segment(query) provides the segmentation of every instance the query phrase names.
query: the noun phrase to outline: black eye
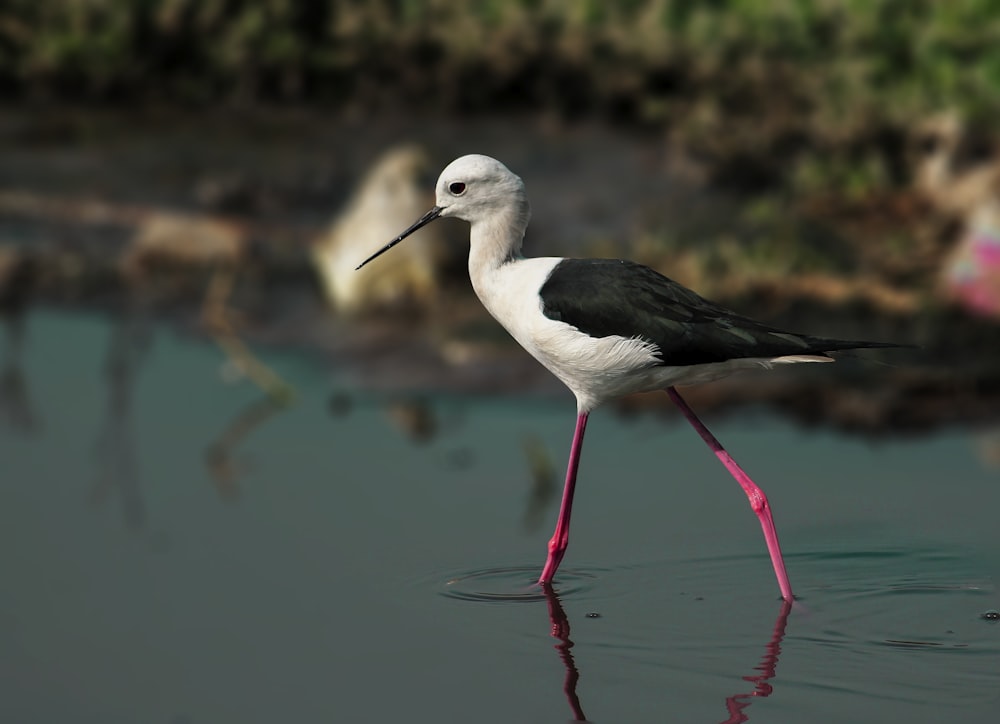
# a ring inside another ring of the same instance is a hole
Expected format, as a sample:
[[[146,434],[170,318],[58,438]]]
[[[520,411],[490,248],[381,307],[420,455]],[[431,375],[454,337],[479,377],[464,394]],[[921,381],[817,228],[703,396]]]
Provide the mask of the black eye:
[[[459,182],[454,182],[448,185],[449,190],[453,195],[460,196],[465,192],[466,188],[466,184]]]

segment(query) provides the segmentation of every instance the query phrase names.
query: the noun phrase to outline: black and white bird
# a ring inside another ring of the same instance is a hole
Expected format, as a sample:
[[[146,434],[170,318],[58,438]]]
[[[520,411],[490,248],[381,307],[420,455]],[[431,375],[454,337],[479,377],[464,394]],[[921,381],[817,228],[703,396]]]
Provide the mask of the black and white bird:
[[[359,265],[364,266],[420,228],[440,217],[457,217],[470,223],[469,273],[474,290],[485,307],[527,351],[561,380],[576,396],[578,413],[558,520],[539,583],[550,584],[567,548],[572,504],[583,438],[589,413],[603,402],[632,393],[664,390],[743,488],[760,520],[783,599],[792,601],[792,594],[767,498],[725,451],[676,391],[675,386],[708,382],[747,368],[768,368],[778,364],[834,361],[826,353],[846,349],[898,346],[879,342],[845,341],[786,332],[742,316],[701,296],[646,266],[624,260],[547,257],[525,258],[520,251],[531,211],[522,180],[499,161],[483,155],[465,155],[448,164],[437,181],[435,206],[406,230]]]

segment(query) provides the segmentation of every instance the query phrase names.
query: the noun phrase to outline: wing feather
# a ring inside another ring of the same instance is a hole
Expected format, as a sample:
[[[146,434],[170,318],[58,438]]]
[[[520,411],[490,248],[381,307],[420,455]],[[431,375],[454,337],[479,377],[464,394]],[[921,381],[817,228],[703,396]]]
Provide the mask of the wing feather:
[[[540,290],[544,314],[551,319],[562,321],[593,337],[619,336],[644,339],[656,345],[663,365],[676,366],[722,362],[733,359],[817,355],[843,349],[896,346],[887,343],[838,340],[791,333],[763,324],[703,298],[691,290],[645,266],[624,260],[596,259],[567,259],[557,264]]]

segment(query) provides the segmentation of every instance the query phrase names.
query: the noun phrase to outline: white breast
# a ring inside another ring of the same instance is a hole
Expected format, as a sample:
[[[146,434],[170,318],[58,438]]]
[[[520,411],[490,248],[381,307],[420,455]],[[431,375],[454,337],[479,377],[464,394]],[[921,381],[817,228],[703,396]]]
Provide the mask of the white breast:
[[[653,382],[636,373],[641,370],[652,370],[659,362],[656,356],[656,346],[649,342],[617,336],[598,338],[592,337],[565,323],[544,316],[539,291],[554,268],[563,259],[550,257],[514,260],[473,279],[474,288],[485,307],[508,331],[516,341],[562,381],[576,396],[581,409],[591,409],[607,399],[650,387]]]

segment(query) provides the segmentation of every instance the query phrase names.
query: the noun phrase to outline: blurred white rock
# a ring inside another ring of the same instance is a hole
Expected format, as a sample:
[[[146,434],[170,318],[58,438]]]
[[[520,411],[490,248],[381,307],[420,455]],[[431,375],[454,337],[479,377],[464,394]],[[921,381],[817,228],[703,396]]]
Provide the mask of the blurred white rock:
[[[313,259],[322,281],[324,292],[339,313],[353,314],[382,308],[406,305],[427,306],[438,294],[443,269],[456,250],[450,252],[440,225],[431,225],[415,233],[389,254],[360,270],[355,269],[361,262],[407,228],[434,205],[434,168],[426,152],[418,146],[405,145],[392,148],[380,157],[359,185],[343,212],[313,249]]]

